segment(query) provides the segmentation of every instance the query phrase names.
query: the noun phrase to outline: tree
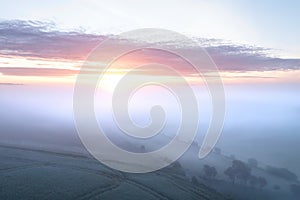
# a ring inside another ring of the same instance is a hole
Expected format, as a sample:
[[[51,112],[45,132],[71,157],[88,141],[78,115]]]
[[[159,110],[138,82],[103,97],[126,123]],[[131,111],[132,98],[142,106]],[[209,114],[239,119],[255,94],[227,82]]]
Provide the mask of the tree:
[[[267,166],[265,170],[270,174],[271,174],[278,177],[291,181],[297,181],[298,179],[297,175],[287,169],[283,168],[278,168],[270,166]]]
[[[142,145],[141,144],[140,149],[142,153],[146,152],[146,149],[144,145]]]
[[[214,151],[215,153],[219,155],[221,155],[221,149],[216,147],[215,146]]]
[[[226,175],[227,175],[234,185],[235,181],[235,173],[232,167],[230,167],[228,168],[224,171],[225,176]]]
[[[252,158],[251,158],[249,159],[248,160],[248,165],[253,168],[257,168],[258,164],[258,161],[256,159]]]
[[[255,176],[251,175],[249,179],[249,184],[253,187],[257,186],[258,184],[258,178]]]
[[[258,177],[258,184],[260,188],[262,188],[266,186],[267,185],[267,181],[266,180],[264,177]]]
[[[175,161],[170,167],[171,167],[171,171],[175,172],[173,173],[175,174],[183,176],[185,176],[185,172],[182,166],[179,161]]]
[[[246,165],[245,163],[239,160],[233,160],[232,162],[232,166],[225,170],[225,175],[229,176],[230,179],[234,182],[236,178],[240,180],[245,183],[250,179],[251,175],[251,168]]]
[[[191,182],[193,185],[198,186],[200,185],[199,182],[195,176],[193,176]]]
[[[234,164],[232,165],[235,170],[236,174],[236,177],[242,181],[246,183],[249,179],[251,175],[251,168],[249,168],[246,164],[239,160],[234,160],[232,163]]]
[[[280,190],[280,186],[278,185],[274,185],[273,188],[275,190]]]
[[[204,165],[203,169],[205,178],[212,179],[216,177],[217,173],[217,171],[215,167],[207,165]]]
[[[300,185],[298,184],[292,184],[291,186],[290,184],[290,188],[291,192],[295,195],[293,196],[297,197],[299,200],[300,196]]]

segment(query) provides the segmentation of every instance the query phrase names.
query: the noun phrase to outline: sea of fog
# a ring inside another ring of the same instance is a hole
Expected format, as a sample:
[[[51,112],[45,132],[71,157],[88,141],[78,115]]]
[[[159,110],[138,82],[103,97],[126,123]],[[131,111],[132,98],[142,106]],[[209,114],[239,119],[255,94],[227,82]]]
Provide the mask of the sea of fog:
[[[293,84],[242,84],[238,85],[225,85],[226,116],[222,133],[217,145],[225,155],[234,155],[241,159],[255,158],[262,164],[288,168],[300,176],[300,161],[299,157],[300,147],[300,122],[300,86]],[[32,146],[41,148],[46,147],[53,147],[62,149],[83,148],[75,128],[73,112],[73,87],[34,85],[0,85],[0,139],[1,143]],[[137,143],[145,145],[149,151],[163,146],[173,137],[180,126],[181,119],[180,115],[181,109],[176,98],[171,93],[164,89],[154,87],[142,89],[132,96],[129,102],[129,116],[136,125],[145,126],[152,122],[149,113],[153,105],[161,105],[165,110],[166,117],[165,127],[160,134],[148,140],[131,140],[132,144]],[[115,124],[110,102],[111,96],[108,92],[101,92],[96,94],[95,103],[95,111],[98,122],[111,140],[123,148],[131,149],[122,142],[130,136],[124,135]],[[194,88],[199,104],[199,128],[196,142],[200,144],[208,128],[211,116],[211,110],[210,95],[205,87],[199,86]]]

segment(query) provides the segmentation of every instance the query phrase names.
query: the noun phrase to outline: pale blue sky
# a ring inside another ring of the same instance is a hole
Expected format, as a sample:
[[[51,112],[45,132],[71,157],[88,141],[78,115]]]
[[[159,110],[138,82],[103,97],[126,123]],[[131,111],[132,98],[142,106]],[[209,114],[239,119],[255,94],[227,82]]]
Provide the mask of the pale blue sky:
[[[271,53],[281,57],[285,57],[300,58],[300,1],[294,0],[279,1],[239,0],[229,0],[225,1],[217,0],[208,1],[204,0],[187,0],[183,1],[171,0],[167,0],[163,1],[159,0],[143,1],[133,0],[124,1],[110,0],[92,0],[88,1],[72,0],[48,0],[44,1],[32,0],[22,1],[14,0],[6,1],[0,0],[0,19],[45,20],[56,22],[60,29],[77,29],[81,27],[90,32],[102,34],[113,33],[118,33],[137,28],[143,28],[150,27],[171,29],[191,36],[223,39],[233,43],[254,45],[274,49]]]

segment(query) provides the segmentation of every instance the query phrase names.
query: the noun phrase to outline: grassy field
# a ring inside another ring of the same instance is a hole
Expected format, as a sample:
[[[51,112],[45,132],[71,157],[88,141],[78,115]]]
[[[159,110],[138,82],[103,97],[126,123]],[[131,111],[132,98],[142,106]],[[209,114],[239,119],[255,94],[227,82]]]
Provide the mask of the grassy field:
[[[145,174],[132,174],[122,173],[111,169],[101,164],[97,161],[87,156],[53,152],[5,146],[0,146],[0,199],[8,199],[12,200],[17,199],[37,199],[41,200],[46,199],[71,199],[145,199],[143,200],[152,199],[193,199],[197,200],[206,199],[211,199],[220,200],[225,199],[222,195],[204,185],[194,185],[183,175],[178,175],[178,169],[171,167],[156,172]]]

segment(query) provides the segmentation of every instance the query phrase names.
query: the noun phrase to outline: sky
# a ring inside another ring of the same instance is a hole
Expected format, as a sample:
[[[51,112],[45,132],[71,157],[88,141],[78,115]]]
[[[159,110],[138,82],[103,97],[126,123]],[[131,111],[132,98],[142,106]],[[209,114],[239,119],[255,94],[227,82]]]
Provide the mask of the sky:
[[[193,36],[198,37],[213,38],[222,39],[234,43],[252,45],[273,49],[272,53],[281,57],[295,58],[299,58],[300,43],[298,35],[300,35],[300,28],[299,15],[300,2],[296,0],[278,1],[261,1],[241,0],[243,1],[231,0],[224,1],[218,0],[208,1],[204,0],[172,1],[168,0],[164,1],[152,0],[154,1],[142,1],[134,0],[124,1],[108,0],[100,1],[94,0],[88,1],[72,0],[36,1],[38,0],[21,1],[13,0],[1,2],[0,15],[0,19],[5,20],[13,19],[30,20],[43,20],[55,22],[60,28],[66,30],[83,29],[89,32],[101,34],[118,33],[138,28],[143,28],[148,27],[169,29]]]
[[[140,28],[162,28],[182,33],[195,40],[205,47],[221,71],[225,81],[234,82],[241,82],[238,77],[247,77],[236,72],[248,72],[247,76],[251,78],[256,77],[256,81],[262,81],[262,77],[267,77],[264,81],[268,80],[277,81],[287,80],[287,77],[294,76],[287,81],[296,81],[299,76],[300,44],[299,11],[300,5],[299,1],[235,1],[231,0],[225,1],[206,1],[202,0],[174,1],[138,1],[134,0],[126,1],[109,0],[99,1],[94,0],[88,1],[71,0],[53,1],[40,1],[30,0],[25,2],[13,0],[1,2],[0,13],[0,29],[1,33],[0,44],[0,74],[2,74],[2,82],[13,83],[40,82],[42,75],[44,82],[54,82],[58,81],[67,82],[74,78],[83,60],[94,47],[109,36]]]

